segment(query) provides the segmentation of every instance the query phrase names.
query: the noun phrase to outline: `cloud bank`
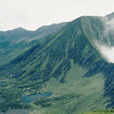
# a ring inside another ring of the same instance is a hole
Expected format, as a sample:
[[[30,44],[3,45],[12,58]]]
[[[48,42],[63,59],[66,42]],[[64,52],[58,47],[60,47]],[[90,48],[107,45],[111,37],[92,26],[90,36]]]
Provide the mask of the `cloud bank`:
[[[110,63],[114,63],[114,46],[112,47],[108,47],[110,46],[104,45],[102,43],[102,45],[98,43],[96,43],[97,46],[104,58]]]
[[[105,26],[104,35],[106,36],[110,35],[108,34],[110,33],[114,35],[114,18],[110,19],[106,18],[105,22]]]
[[[114,18],[110,19],[106,18],[105,23],[105,28],[103,32],[104,36],[105,39],[106,37],[107,43],[107,44],[103,42],[97,41],[95,41],[96,46],[97,46],[100,51],[100,52],[106,60],[110,63],[114,63],[114,44],[113,46],[114,43],[111,42],[114,42]]]

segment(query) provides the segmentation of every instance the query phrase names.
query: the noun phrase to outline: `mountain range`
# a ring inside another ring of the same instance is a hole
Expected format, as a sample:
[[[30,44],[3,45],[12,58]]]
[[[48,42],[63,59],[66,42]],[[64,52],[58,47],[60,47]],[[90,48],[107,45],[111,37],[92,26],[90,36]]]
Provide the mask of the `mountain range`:
[[[55,25],[49,26],[48,28],[44,26],[44,27],[39,29],[34,32],[25,30],[21,28],[16,29],[12,31],[2,32],[0,34],[0,41],[3,43],[3,49],[5,49],[6,55],[2,58],[2,56],[0,60],[5,62],[1,62],[0,73],[0,107],[1,113],[4,111],[8,111],[10,112],[16,110],[22,111],[21,113],[46,114],[78,114],[78,113],[94,111],[98,110],[113,109],[114,107],[114,64],[109,62],[101,53],[99,49],[96,44],[97,42],[101,45],[103,44],[110,47],[114,46],[114,36],[113,31],[114,31],[112,23],[114,18],[114,12],[106,16],[83,16],[76,19],[71,22]],[[9,49],[8,44],[4,44],[4,40],[6,42],[10,41],[14,43],[15,46],[11,53],[7,52],[6,50]],[[27,44],[22,44],[26,41],[30,41],[30,46]],[[6,56],[11,54],[15,54],[13,58]],[[6,65],[5,57],[6,57],[7,63]],[[19,42],[19,48],[17,42]]]
[[[53,34],[57,32],[64,26],[68,23],[66,22],[67,23],[54,24],[47,26],[40,27],[40,28],[34,31],[30,31],[22,28],[17,28],[13,30],[4,31],[0,31],[0,56],[1,54],[0,59],[0,65],[3,65],[7,63],[14,58],[30,48],[38,43],[39,40],[44,39],[45,39],[46,36]]]

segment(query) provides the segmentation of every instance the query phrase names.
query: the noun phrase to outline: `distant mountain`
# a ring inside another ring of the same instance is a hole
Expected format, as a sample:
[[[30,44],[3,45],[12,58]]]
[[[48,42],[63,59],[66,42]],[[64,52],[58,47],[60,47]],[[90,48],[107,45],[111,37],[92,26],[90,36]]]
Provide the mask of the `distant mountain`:
[[[0,110],[5,111],[9,109],[23,109],[43,114],[48,114],[46,113],[52,114],[56,113],[57,114],[76,114],[82,112],[87,112],[97,110],[101,110],[109,108],[114,108],[114,64],[108,63],[101,54],[97,46],[96,45],[96,41],[110,46],[114,44],[112,36],[113,36],[112,31],[105,35],[103,31],[107,30],[106,26],[108,21],[105,17],[87,16],[83,16],[69,23],[58,32],[52,35],[47,36],[45,39],[40,41],[30,49],[14,59],[8,64],[0,68],[0,99]]]
[[[106,15],[107,18],[112,19],[114,18],[114,12],[113,12],[110,14]]]
[[[67,22],[63,22],[65,23],[55,24],[50,25],[46,26],[43,26],[38,29],[34,31],[30,31],[22,28],[21,27],[11,30],[6,31],[4,32],[5,31],[0,31],[0,40],[6,40],[17,41],[24,38],[24,39],[27,38],[25,39],[31,38],[29,39],[36,37],[37,37],[37,39],[44,37],[52,33],[58,32],[61,28],[67,24]]]
[[[9,30],[5,32],[1,31],[0,32],[0,56],[1,54],[0,59],[0,66],[7,63],[15,57],[17,56],[26,50],[33,46],[37,44],[39,40],[40,40],[51,34],[53,34],[57,32],[68,23],[61,23],[59,24],[53,24],[48,26],[44,26],[40,28],[35,31],[29,31],[25,29],[21,28],[17,28],[13,30]]]

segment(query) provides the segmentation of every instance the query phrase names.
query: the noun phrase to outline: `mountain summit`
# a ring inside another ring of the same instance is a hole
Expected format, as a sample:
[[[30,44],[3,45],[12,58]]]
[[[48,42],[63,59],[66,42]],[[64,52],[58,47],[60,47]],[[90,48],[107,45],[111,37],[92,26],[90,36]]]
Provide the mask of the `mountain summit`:
[[[106,17],[108,17],[110,19],[114,18],[114,12],[113,12],[110,14],[106,15]]]

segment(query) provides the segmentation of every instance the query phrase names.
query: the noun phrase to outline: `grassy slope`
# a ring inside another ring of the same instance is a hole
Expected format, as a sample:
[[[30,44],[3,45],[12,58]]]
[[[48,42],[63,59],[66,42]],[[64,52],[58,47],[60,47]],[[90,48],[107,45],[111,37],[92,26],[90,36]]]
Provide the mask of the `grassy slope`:
[[[1,109],[7,110],[9,108],[30,108],[30,107],[38,109],[42,113],[50,113],[69,114],[73,113],[82,112],[99,109],[105,109],[110,102],[105,102],[112,96],[108,95],[104,96],[105,91],[104,87],[106,79],[105,72],[106,70],[104,66],[108,67],[109,69],[108,64],[102,57],[94,47],[92,42],[90,42],[89,38],[87,33],[86,36],[82,26],[81,26],[81,19],[80,18],[70,23],[56,35],[47,41],[33,47],[33,48],[17,58],[15,60],[11,61],[6,70],[2,71],[0,75],[2,76],[0,85],[1,89],[1,97],[6,101],[1,103]],[[21,95],[26,94],[34,94],[38,92],[48,92],[46,91],[52,92],[53,96],[50,98],[42,99],[38,99],[34,102],[27,105],[21,101]],[[14,100],[12,95],[17,95],[18,91],[20,92],[19,98]],[[6,92],[9,97],[7,99],[5,95]],[[111,72],[108,69],[107,73]],[[6,84],[2,85],[4,81]],[[15,90],[15,92],[9,92]],[[15,105],[15,101],[16,103],[18,105]]]
[[[104,91],[103,89],[104,83],[103,75],[102,74],[98,74],[93,77],[89,78],[83,77],[86,72],[87,72],[86,69],[84,69],[80,67],[79,66],[72,63],[72,67],[68,73],[67,74],[65,81],[65,83],[61,83],[57,80],[56,79],[52,79],[46,83],[46,86],[41,90],[44,91],[49,91],[53,92],[55,96],[75,95],[74,96],[74,97],[70,99],[71,98],[64,99],[60,101],[56,101],[52,103],[52,105],[48,108],[45,109],[45,108],[42,110],[46,109],[46,114],[48,110],[50,114],[55,112],[63,114],[71,113],[82,112],[97,109],[102,109],[106,107],[106,104],[104,104],[104,98],[103,100],[102,95]]]
[[[114,110],[103,110],[99,111],[91,112],[81,113],[84,114],[114,114]]]
[[[30,31],[20,28],[16,28],[18,29],[11,30],[4,32],[0,31],[0,56],[1,54],[0,59],[0,66],[1,66],[8,63],[9,62],[24,52],[29,49],[33,46],[37,44],[38,44],[40,39],[44,39],[44,38],[49,36],[47,35],[53,34],[57,32],[68,23],[61,23],[59,24],[53,24],[48,26],[44,26],[35,31]]]

